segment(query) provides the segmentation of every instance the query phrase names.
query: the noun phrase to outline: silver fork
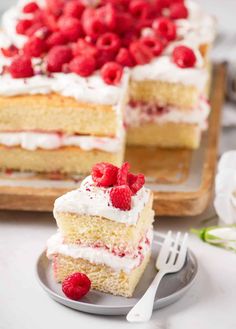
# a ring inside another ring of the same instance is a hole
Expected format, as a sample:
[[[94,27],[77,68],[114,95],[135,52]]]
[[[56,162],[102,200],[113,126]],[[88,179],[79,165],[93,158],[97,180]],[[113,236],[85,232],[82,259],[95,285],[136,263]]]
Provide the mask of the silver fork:
[[[168,232],[162,246],[159,254],[156,261],[156,267],[158,271],[150,286],[142,297],[134,307],[130,311],[127,315],[126,319],[130,322],[146,322],[151,318],[152,314],[154,301],[157,290],[161,280],[167,273],[173,273],[179,271],[183,266],[186,258],[187,250],[187,245],[188,235],[186,232],[182,240],[180,231],[176,235],[174,239],[172,239],[172,232],[168,230]]]

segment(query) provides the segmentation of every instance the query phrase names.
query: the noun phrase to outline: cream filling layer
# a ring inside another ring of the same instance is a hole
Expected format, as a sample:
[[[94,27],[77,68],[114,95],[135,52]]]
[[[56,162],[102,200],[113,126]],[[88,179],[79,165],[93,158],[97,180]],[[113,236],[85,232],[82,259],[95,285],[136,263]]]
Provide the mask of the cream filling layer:
[[[104,248],[84,247],[74,244],[63,244],[63,238],[60,233],[57,233],[50,238],[47,243],[47,258],[52,259],[54,255],[60,254],[71,257],[75,259],[84,259],[94,264],[103,264],[110,267],[115,271],[119,271],[123,270],[124,272],[129,273],[134,269],[140,265],[143,259],[150,250],[153,235],[153,231],[151,230],[147,233],[148,243],[145,242],[146,238],[139,246],[142,251],[134,254],[122,257],[116,255],[108,251]]]
[[[161,106],[159,113],[157,104],[145,103],[138,103],[133,106],[131,105],[127,105],[126,112],[125,121],[128,126],[137,126],[141,125],[145,123],[151,123],[164,124],[170,122],[177,123],[198,124],[202,130],[206,127],[206,121],[209,115],[210,111],[210,106],[208,102],[204,98],[200,98],[199,102],[198,107],[185,111],[181,110],[177,108],[168,106],[163,108]]]
[[[144,187],[139,190],[132,198],[131,209],[127,211],[121,210],[112,206],[110,198],[110,192],[111,188],[104,188],[95,186],[91,176],[86,177],[81,184],[80,188],[67,193],[57,199],[54,204],[54,216],[56,220],[59,213],[65,213],[82,214],[94,216],[98,216],[106,218],[120,223],[124,223],[128,225],[135,225],[139,218],[141,212],[145,206],[148,202],[150,197],[150,191]],[[151,213],[153,217],[154,217],[154,213]]]
[[[39,148],[43,149],[50,150],[58,149],[62,147],[73,146],[81,148],[82,150],[89,151],[94,149],[101,150],[106,152],[113,153],[117,152],[121,150],[123,146],[124,137],[124,133],[120,136],[115,138],[101,137],[88,136],[70,135],[59,134],[55,133],[37,132],[0,132],[0,144],[5,146],[10,147],[20,146],[21,148],[33,151]]]

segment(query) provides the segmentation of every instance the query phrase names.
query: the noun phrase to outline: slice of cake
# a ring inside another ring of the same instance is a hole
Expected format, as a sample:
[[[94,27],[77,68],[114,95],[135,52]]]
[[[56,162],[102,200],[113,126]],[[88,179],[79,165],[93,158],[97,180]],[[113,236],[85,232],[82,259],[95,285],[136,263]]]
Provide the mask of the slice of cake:
[[[48,240],[47,256],[52,259],[54,275],[57,282],[61,282],[69,275],[75,272],[81,272],[86,274],[92,282],[92,288],[109,293],[128,297],[132,296],[134,290],[148,263],[150,256],[153,230],[152,225],[154,214],[152,207],[152,192],[144,187],[144,178],[142,174],[135,175],[130,172],[128,163],[123,164],[120,169],[108,163],[99,163],[93,167],[92,172],[81,184],[80,188],[70,192],[57,199],[54,206],[54,214],[58,227],[58,232]]]

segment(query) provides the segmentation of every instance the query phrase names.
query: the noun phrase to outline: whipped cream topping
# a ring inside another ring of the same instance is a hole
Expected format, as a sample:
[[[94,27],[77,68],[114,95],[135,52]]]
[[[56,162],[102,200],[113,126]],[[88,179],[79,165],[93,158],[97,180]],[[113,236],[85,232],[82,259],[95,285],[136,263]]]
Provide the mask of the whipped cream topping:
[[[120,136],[116,138],[100,137],[89,136],[69,135],[53,133],[39,132],[0,132],[0,144],[9,147],[20,146],[21,148],[33,151],[39,148],[49,150],[58,149],[62,147],[71,146],[75,146],[87,151],[94,149],[102,150],[103,151],[113,153],[117,152],[123,147],[124,133]]]
[[[215,195],[214,206],[217,213],[223,223],[228,224],[236,224],[236,151],[229,151],[224,153],[221,158],[219,162],[218,168],[218,172],[215,179]]]
[[[67,97],[72,97],[79,101],[89,102],[110,105],[117,105],[123,98],[127,89],[128,79],[128,73],[124,73],[121,82],[119,86],[107,85],[97,73],[87,78],[80,77],[79,75],[72,73],[67,74],[61,73],[56,73],[49,77],[45,75],[36,75],[30,78],[24,79],[13,79],[8,73],[0,77],[0,95],[7,96],[11,96],[25,94],[48,94],[54,92]],[[1,62],[3,55],[0,59]]]
[[[139,246],[141,248],[137,250],[137,252],[132,255],[125,255],[123,258],[110,252],[103,248],[86,247],[74,244],[63,244],[63,238],[60,233],[57,233],[50,238],[47,243],[47,257],[52,260],[53,255],[62,254],[76,259],[81,258],[87,260],[92,263],[97,264],[102,264],[106,265],[110,267],[114,270],[118,272],[122,270],[127,273],[131,272],[134,268],[138,267],[141,263],[146,254],[150,251],[153,233],[151,229],[147,235],[147,239],[144,239]],[[140,249],[142,252],[139,252]]]
[[[202,129],[206,129],[206,121],[208,116],[210,112],[210,105],[205,99],[201,97],[199,101],[198,107],[193,109],[185,110],[169,106],[157,108],[159,107],[155,104],[147,103],[131,103],[127,105],[126,112],[125,121],[128,126],[138,126],[145,123],[154,123],[163,124],[168,122],[181,123],[195,124],[199,125]]]
[[[91,176],[89,176],[83,180],[79,189],[71,191],[56,199],[54,206],[54,216],[56,220],[58,213],[66,213],[83,214],[102,217],[121,223],[124,223],[128,225],[135,225],[139,218],[141,212],[149,200],[150,196],[150,191],[143,186],[132,198],[131,209],[127,211],[121,210],[112,206],[110,199],[110,192],[111,188],[104,188],[95,186]]]
[[[136,81],[151,80],[155,80],[164,81],[172,83],[180,83],[184,85],[193,86],[199,89],[199,91],[203,91],[205,87],[208,77],[208,73],[206,69],[202,68],[188,68],[182,69],[173,63],[169,56],[162,56],[155,58],[149,63],[144,65],[139,65],[134,67],[131,72],[131,78]]]

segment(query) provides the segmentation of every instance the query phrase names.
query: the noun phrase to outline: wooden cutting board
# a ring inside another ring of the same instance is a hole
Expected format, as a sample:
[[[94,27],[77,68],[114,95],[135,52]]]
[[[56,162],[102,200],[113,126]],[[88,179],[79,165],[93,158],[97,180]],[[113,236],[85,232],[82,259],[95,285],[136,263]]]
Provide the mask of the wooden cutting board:
[[[212,110],[209,120],[209,130],[203,134],[201,146],[199,149],[194,151],[182,149],[169,150],[152,147],[128,147],[126,151],[126,160],[129,161],[134,172],[143,172],[147,178],[147,186],[153,190],[154,194],[154,206],[155,210],[158,215],[169,215],[173,216],[190,215],[197,215],[203,212],[208,204],[212,193],[216,168],[218,143],[220,127],[220,122],[221,110],[224,99],[224,90],[226,73],[226,69],[224,65],[215,65],[213,71],[212,83],[210,101]],[[61,178],[49,175],[29,174],[0,173],[0,209],[18,210],[51,211],[53,207],[54,200],[67,191],[79,186],[79,179],[75,178]]]

